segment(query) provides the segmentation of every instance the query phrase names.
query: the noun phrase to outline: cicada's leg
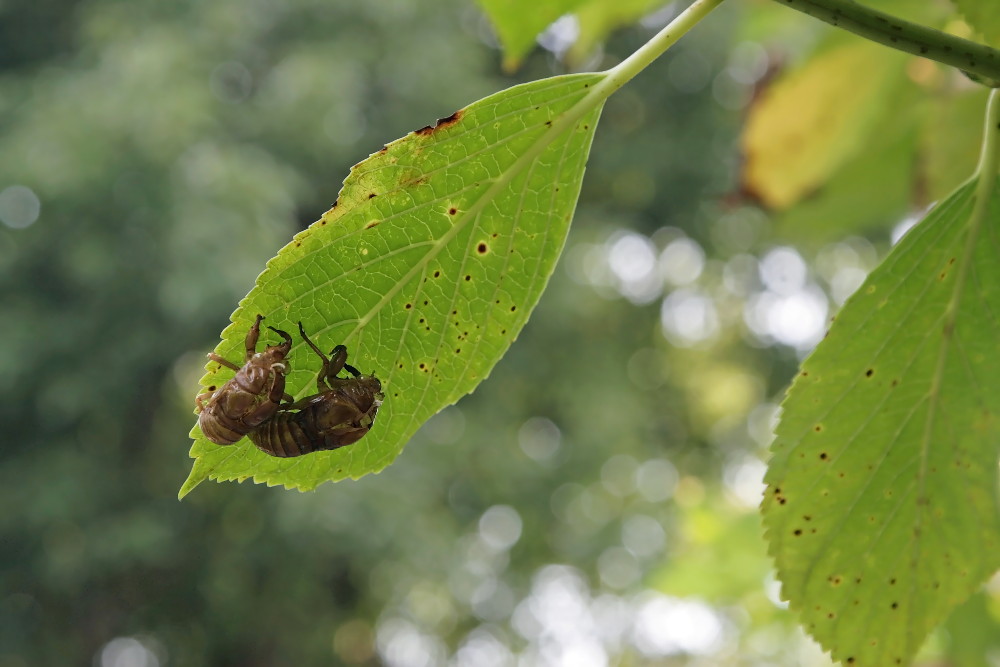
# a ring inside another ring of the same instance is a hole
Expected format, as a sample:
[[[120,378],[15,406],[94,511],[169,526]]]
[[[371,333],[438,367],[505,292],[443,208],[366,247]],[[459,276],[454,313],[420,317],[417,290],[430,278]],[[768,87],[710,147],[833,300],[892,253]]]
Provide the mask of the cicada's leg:
[[[290,335],[286,332],[282,330],[269,326],[267,327],[282,337],[285,341],[284,345],[288,348],[289,350],[292,344],[292,339]]]
[[[330,361],[328,366],[325,370],[324,377],[331,389],[333,387],[331,380],[336,379],[340,371],[345,368],[352,368],[345,363],[348,355],[346,346],[342,345],[338,345],[330,352]]]
[[[302,410],[313,404],[324,400],[325,394],[321,393],[308,396],[290,404],[283,404],[280,408],[281,411],[295,411]]]
[[[343,368],[353,375],[356,378],[360,377],[363,374],[354,367],[350,365],[345,363],[343,366]]]
[[[260,322],[264,319],[263,315],[258,314],[255,322],[249,330],[245,340],[245,361],[249,361],[253,357],[256,352],[256,346],[259,338],[260,330]]]
[[[317,376],[317,387],[320,394],[333,388],[326,384],[326,379],[329,373],[331,362],[313,342],[308,338],[300,320],[299,325],[300,335],[309,346],[322,360],[322,364],[320,372]],[[331,354],[337,355],[339,349],[343,348],[343,361],[346,361],[346,348],[342,346],[337,346]],[[337,363],[335,358],[332,363]]]
[[[198,413],[201,413],[205,408],[203,401],[210,399],[213,396],[214,392],[210,391],[199,394],[196,397],[196,409]]]
[[[216,362],[223,366],[236,371],[240,371],[240,367],[233,363],[227,360],[213,352],[208,354],[207,356],[209,360]]]
[[[285,393],[285,377],[284,373],[272,367],[273,380],[268,395],[268,402],[275,405],[279,405],[285,397],[291,399],[292,397]]]

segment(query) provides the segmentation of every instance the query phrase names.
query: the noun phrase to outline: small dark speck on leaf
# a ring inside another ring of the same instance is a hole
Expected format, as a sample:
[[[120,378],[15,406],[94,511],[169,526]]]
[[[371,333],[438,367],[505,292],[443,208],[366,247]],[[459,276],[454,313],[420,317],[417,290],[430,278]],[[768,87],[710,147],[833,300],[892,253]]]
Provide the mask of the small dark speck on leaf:
[[[299,241],[300,242],[296,242],[296,247],[301,247],[302,243]]]
[[[488,251],[488,247],[486,243],[484,242],[480,242],[477,246],[477,252],[482,255],[482,254],[486,254]]]
[[[381,223],[380,222],[379,220],[373,220],[365,225],[365,229],[369,229],[377,226]]]
[[[510,309],[511,312],[515,312],[517,308],[516,305],[512,305]]]
[[[451,215],[456,215],[457,213],[457,208],[453,207],[451,207],[448,212],[450,216]]]
[[[429,301],[424,299],[423,304],[425,306],[429,305]]]
[[[894,610],[898,608],[898,602],[894,602],[889,606]]]
[[[818,424],[814,426],[814,431],[816,432],[820,432],[824,429],[823,428],[822,424]]]
[[[368,194],[368,199],[371,199],[376,197],[377,195],[377,193],[372,192]]]
[[[434,278],[439,278],[441,274],[441,272],[440,270],[436,270],[433,275]]]
[[[218,388],[217,387],[216,385],[212,385],[206,388],[209,391],[214,391]]]
[[[464,278],[465,281],[471,281],[471,275],[467,274]]]
[[[408,310],[412,308],[414,304],[410,303],[406,303],[404,307],[404,308]]]
[[[828,458],[828,454],[825,452],[821,452],[819,456],[820,459],[823,460],[827,460]]]
[[[874,369],[870,368],[865,372],[866,377],[872,377],[874,373]]]
[[[795,536],[799,536],[802,534],[802,530],[800,529],[796,529],[792,532]]]

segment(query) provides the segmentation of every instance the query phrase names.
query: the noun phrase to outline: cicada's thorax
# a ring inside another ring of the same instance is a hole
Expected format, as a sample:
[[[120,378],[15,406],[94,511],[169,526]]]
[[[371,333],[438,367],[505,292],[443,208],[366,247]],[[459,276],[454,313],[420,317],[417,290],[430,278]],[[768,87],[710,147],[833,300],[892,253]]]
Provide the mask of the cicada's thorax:
[[[276,413],[284,397],[285,377],[289,370],[286,358],[291,348],[291,337],[285,332],[271,328],[285,339],[280,345],[268,346],[261,354],[255,351],[262,316],[258,315],[256,322],[249,330],[245,342],[246,352],[245,362],[242,368],[213,353],[208,358],[236,371],[234,377],[221,387],[201,395],[196,400],[199,411],[199,425],[204,435],[213,442],[222,445],[231,445],[269,419]]]

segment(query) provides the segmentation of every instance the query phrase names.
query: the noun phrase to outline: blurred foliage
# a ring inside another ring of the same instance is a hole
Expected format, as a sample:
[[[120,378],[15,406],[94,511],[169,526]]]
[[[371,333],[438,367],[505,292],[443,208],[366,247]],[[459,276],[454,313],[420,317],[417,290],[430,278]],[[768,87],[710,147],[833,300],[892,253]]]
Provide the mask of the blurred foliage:
[[[0,522],[0,666],[89,663],[98,665],[511,664],[517,654],[539,664],[826,664],[778,601],[754,518],[776,402],[802,355],[821,335],[827,316],[872,269],[907,207],[887,211],[850,239],[831,226],[821,242],[803,227],[801,252],[775,241],[773,220],[738,196],[737,128],[757,89],[783,63],[802,59],[830,31],[790,12],[751,2],[724,7],[606,105],[566,251],[537,311],[511,350],[476,393],[432,419],[386,472],[301,495],[250,485],[205,485],[179,505],[175,493],[187,470],[191,399],[207,350],[269,256],[329,207],[350,165],[397,137],[501,88],[563,71],[551,50],[530,53],[517,79],[501,78],[490,25],[473,5],[456,1],[339,3],[295,1],[176,3],[49,0],[0,6],[0,299],[4,306],[0,413],[4,427],[0,497],[10,509]],[[959,659],[962,638],[994,652],[1000,593],[994,585],[930,642],[926,660]],[[604,47],[611,63],[645,42],[651,27],[626,29]],[[964,92],[948,81],[925,94],[944,110]]]

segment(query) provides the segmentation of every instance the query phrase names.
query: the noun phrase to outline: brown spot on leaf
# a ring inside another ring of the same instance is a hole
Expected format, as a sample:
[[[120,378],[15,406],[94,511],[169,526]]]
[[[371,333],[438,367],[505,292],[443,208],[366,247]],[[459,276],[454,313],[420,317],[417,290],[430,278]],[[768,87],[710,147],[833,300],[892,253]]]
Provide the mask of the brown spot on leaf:
[[[451,207],[448,212],[450,216],[451,215],[456,215],[457,213],[457,208],[453,207]]]
[[[865,372],[866,377],[872,377],[874,373],[874,369],[870,368]]]
[[[371,221],[365,225],[365,229],[369,229],[377,226],[381,223],[380,222],[379,220],[375,220]]]
[[[433,127],[428,125],[415,131],[415,134],[420,135],[429,135],[437,131],[445,129],[457,123],[461,120],[463,114],[463,110],[459,110],[447,117],[438,119],[436,123]]]
[[[477,246],[477,251],[481,256],[487,253],[489,249],[487,244],[484,242],[480,242]]]

